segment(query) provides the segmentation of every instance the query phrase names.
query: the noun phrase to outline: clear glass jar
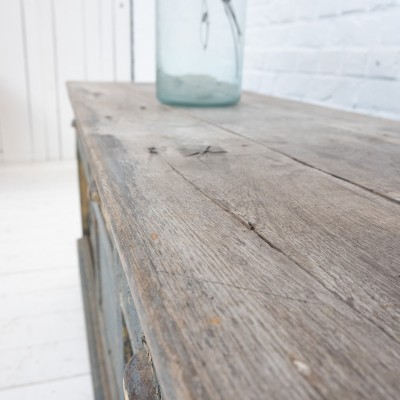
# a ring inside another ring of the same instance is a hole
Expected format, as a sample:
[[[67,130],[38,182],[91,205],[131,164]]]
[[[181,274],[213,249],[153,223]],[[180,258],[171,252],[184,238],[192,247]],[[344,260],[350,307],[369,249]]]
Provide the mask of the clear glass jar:
[[[157,0],[157,97],[161,102],[169,104],[191,106],[218,106],[234,104],[240,100],[242,74],[244,31],[246,4],[246,0]]]

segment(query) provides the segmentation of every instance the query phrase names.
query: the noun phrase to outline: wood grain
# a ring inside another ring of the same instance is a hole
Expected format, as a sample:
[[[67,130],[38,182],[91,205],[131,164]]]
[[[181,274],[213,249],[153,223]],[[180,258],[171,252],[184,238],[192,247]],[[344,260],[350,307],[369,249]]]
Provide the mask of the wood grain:
[[[209,109],[198,109],[188,111],[192,114],[211,123],[254,141],[291,158],[391,199],[400,202],[400,123],[333,110],[287,101],[282,101],[248,93],[241,105],[221,110]]]
[[[400,353],[398,321],[398,205],[357,187],[305,166],[260,145],[192,117],[181,111],[157,105],[145,91],[134,85],[74,84],[69,87],[78,123],[79,136],[99,191],[103,211],[122,262],[158,378],[163,398],[170,399],[266,398],[275,399],[383,399],[396,398],[400,389],[396,372],[400,367]]]
[[[97,400],[101,400],[110,399],[109,387],[105,370],[105,359],[98,357],[103,354],[101,346],[98,317],[93,300],[92,273],[93,268],[92,263],[89,243],[86,236],[78,241],[78,250],[81,276],[82,292],[85,309],[86,328],[90,338],[88,341],[91,366],[91,373],[95,398]]]

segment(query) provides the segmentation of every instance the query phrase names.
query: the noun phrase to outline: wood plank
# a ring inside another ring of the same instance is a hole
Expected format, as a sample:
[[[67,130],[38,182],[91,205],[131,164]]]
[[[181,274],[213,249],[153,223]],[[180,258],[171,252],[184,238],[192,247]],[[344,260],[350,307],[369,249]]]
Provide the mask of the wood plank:
[[[73,339],[84,339],[84,325],[82,307],[79,308],[47,313],[45,312],[37,313],[33,316],[26,314],[21,316],[15,315],[9,318],[0,317],[0,350],[9,349],[18,349],[22,344],[27,347],[40,345]]]
[[[85,75],[84,52],[84,37],[83,6],[81,0],[71,0],[67,1],[54,1],[55,30],[57,66],[57,86],[60,109],[61,135],[60,139],[61,143],[61,158],[66,159],[71,159],[75,157],[75,136],[71,124],[73,117],[73,113],[68,99],[65,82],[70,79],[77,79],[83,80]]]
[[[242,103],[236,107],[218,110],[212,109],[194,109],[187,111],[191,114],[258,143],[287,156],[396,201],[400,203],[400,123],[333,110],[250,94],[246,94]]]
[[[7,390],[20,385],[26,385],[64,378],[72,377],[83,374],[88,374],[90,370],[87,352],[87,346],[84,338],[60,342],[48,343],[36,346],[30,346],[0,350],[0,390]]]
[[[75,400],[87,400],[93,398],[93,391],[91,385],[91,379],[90,374],[85,374],[85,375],[36,384],[27,386],[17,387],[11,389],[0,391],[0,400],[10,400],[33,399],[49,399],[54,398],[58,400],[69,400],[72,398]]]
[[[83,301],[84,301],[86,326],[90,360],[94,392],[96,400],[109,400],[112,398],[109,392],[109,387],[108,380],[105,369],[105,350],[102,346],[100,337],[102,333],[100,330],[98,315],[95,303],[95,297],[94,293],[95,289],[92,273],[93,269],[92,260],[89,241],[87,237],[84,237],[78,241],[78,247],[80,267]]]
[[[0,120],[0,164],[3,164],[4,160],[4,156],[3,143],[3,134],[2,130],[1,119]]]
[[[244,93],[242,102],[238,106],[218,109],[185,109],[192,115],[254,141],[311,166],[380,194],[400,202],[400,122],[393,121],[286,100],[250,93]],[[143,87],[143,91],[152,96],[152,86]],[[370,154],[374,155],[372,160]]]
[[[18,274],[2,275],[0,281],[0,290],[2,296],[9,295],[33,293],[42,292],[50,290],[55,290],[65,288],[73,288],[79,286],[79,276],[76,268],[58,268],[54,269],[48,269],[30,272],[26,272],[22,274]]]
[[[85,79],[97,81],[102,80],[101,65],[101,27],[100,10],[101,2],[97,0],[83,0],[83,10],[84,32],[84,47],[85,69]]]
[[[124,322],[128,331],[130,342],[130,347],[133,354],[135,354],[139,350],[142,345],[144,338],[143,331],[141,326],[139,317],[135,308],[135,304],[130,291],[121,262],[120,261],[117,252],[115,256],[116,260],[115,262],[117,271],[117,278],[119,286],[120,302],[121,309],[123,314]]]
[[[31,113],[32,117],[32,156],[34,160],[58,159],[60,155],[59,130],[59,117],[57,107],[56,77],[55,68],[53,27],[51,1],[49,0],[23,1],[25,20],[25,24],[27,60],[27,68],[29,88]]]
[[[53,290],[31,292],[2,295],[0,305],[0,314],[2,319],[8,319],[17,318],[21,320],[27,317],[34,317],[41,314],[55,314],[74,309],[82,309],[82,302],[80,296],[80,289],[78,285],[74,287],[62,288],[56,288]]]
[[[395,230],[397,205],[306,167],[257,145],[247,149],[240,158],[238,148],[250,147],[251,143],[176,111],[154,104],[144,96],[134,97],[139,90],[127,85],[76,84],[70,87],[81,139],[87,152],[102,202],[102,210],[110,224],[112,236],[118,248],[159,380],[163,398],[223,398],[320,399],[393,398],[400,389],[395,371],[400,367],[400,344],[377,326],[379,321],[368,314],[368,310],[384,309],[372,298],[365,296],[359,302],[369,302],[365,309],[355,311],[358,303],[333,294],[328,282],[339,292],[340,286],[354,283],[356,277],[348,262],[330,266],[332,245],[344,248],[344,240],[331,234],[325,220],[315,225],[317,244],[308,255],[302,236],[312,244],[313,235],[302,220],[311,216],[306,211],[295,220],[302,222],[290,253],[286,255],[267,237],[263,237],[252,224],[246,224],[246,209],[254,204],[253,191],[258,198],[271,195],[266,181],[263,190],[256,191],[251,181],[257,178],[252,166],[248,171],[247,160],[254,156],[259,161],[265,159],[264,172],[274,185],[270,189],[280,188],[280,196],[270,198],[271,215],[291,196],[298,200],[297,208],[277,216],[269,228],[274,241],[282,235],[282,241],[289,242],[285,226],[307,202],[318,207],[318,198],[314,189],[293,195],[292,186],[296,176],[308,184],[324,184],[324,190],[339,191],[328,206],[337,207],[336,216],[353,214],[358,229],[368,226],[367,241],[376,229],[380,245]],[[226,168],[217,162],[222,177],[214,171],[214,180],[225,183],[217,190],[226,200],[222,205],[212,190],[206,192],[198,185],[205,185],[204,170],[191,180],[203,157],[226,159]],[[394,331],[398,300],[388,276],[389,265],[385,264],[378,269],[377,287],[397,303],[393,305],[393,316],[383,321]],[[242,194],[233,204],[235,193],[229,184],[236,175],[231,170],[246,174],[251,188],[243,187]],[[370,210],[382,209],[369,226],[364,215],[356,212],[359,201]],[[353,257],[366,272],[370,260],[362,248],[355,247]],[[254,210],[257,224],[266,222],[262,204]],[[385,247],[395,257],[394,239]],[[383,256],[384,251],[374,246],[372,256]],[[351,200],[349,210],[344,208],[343,198]],[[188,157],[188,150],[202,157]],[[337,277],[328,279],[329,268]],[[313,262],[311,270],[306,262]]]
[[[39,36],[39,30],[42,25],[38,19],[38,13],[36,13],[36,6],[35,1],[26,2],[22,0],[21,5],[23,20],[23,29],[25,46],[26,68],[28,95],[32,142],[31,156],[33,160],[44,160],[47,158],[46,151],[46,131],[41,111],[39,107],[42,103],[42,81],[35,76],[40,67],[40,50],[39,45],[40,41]]]
[[[129,81],[131,76],[130,0],[2,0],[0,7],[1,28],[0,53],[1,64],[0,69],[0,162],[13,161],[71,159],[75,154],[74,138],[70,126],[72,114],[66,94],[65,81],[71,79],[111,80],[115,79]]]
[[[131,33],[131,4],[129,0],[114,0],[113,4],[114,30],[114,46],[115,68],[115,81],[131,81],[131,69],[132,63],[131,56],[132,52]]]
[[[305,115],[309,118],[321,120],[327,124],[331,124],[345,128],[355,130],[361,133],[367,131],[371,132],[382,131],[398,135],[399,133],[399,122],[374,116],[361,114],[354,112],[340,110],[333,108],[310,104],[304,102],[263,95],[252,92],[244,92],[242,95],[242,103],[251,105],[255,107],[260,107],[264,109],[269,107],[276,108],[294,113]]]
[[[115,25],[114,22],[115,13],[113,0],[83,0],[84,37],[85,79],[97,81],[106,80],[115,80],[115,57],[114,46],[120,46],[116,41],[124,35],[119,33],[120,29],[123,32],[130,27]],[[129,53],[126,57],[129,57]]]
[[[155,1],[141,0],[136,0],[133,5],[133,44],[134,52],[134,80],[137,82],[154,82],[156,78],[156,63],[155,58],[156,50],[155,46],[156,42],[155,21],[156,16]]]
[[[116,121],[121,121],[118,130],[124,137],[138,129],[142,131],[133,138],[136,146],[139,142],[142,149],[156,147],[160,156],[200,190],[232,213],[245,224],[250,224],[255,232],[303,267],[331,291],[351,306],[376,323],[390,335],[400,342],[400,300],[395,279],[400,272],[400,265],[397,261],[400,257],[400,219],[398,215],[398,206],[358,188],[302,165],[264,147],[182,114],[159,105],[153,97],[146,94],[140,98],[140,89],[136,88],[135,93],[139,99],[124,86],[109,93],[107,99],[99,100],[87,114],[91,119],[93,111],[112,118],[93,125],[97,133],[107,133],[116,129],[110,127]],[[226,153],[194,154],[205,151],[210,143]],[[167,128],[173,132],[173,136],[166,136],[164,132]],[[111,112],[109,102],[116,104],[116,109]],[[145,106],[147,110],[141,110],[137,103]]]
[[[88,399],[92,393],[84,336],[82,304],[74,243],[66,246],[68,242],[79,234],[79,228],[76,174],[76,164],[67,162],[58,163],[17,164],[4,165],[0,169],[0,322],[0,362],[2,387],[0,393],[0,400],[19,399],[42,399],[59,398]],[[15,249],[19,246],[18,263],[15,258],[3,258],[8,248]],[[65,269],[55,267],[60,263],[68,263],[69,257],[75,261]],[[85,379],[76,379],[85,364]],[[19,264],[32,272],[25,275]],[[41,267],[48,267],[47,271],[32,271]]]
[[[102,332],[102,337],[104,340],[107,357],[110,367],[109,376],[111,379],[110,385],[115,385],[113,392],[116,398],[123,398],[122,390],[123,370],[124,367],[123,354],[122,312],[119,303],[119,296],[116,278],[116,270],[117,266],[113,264],[115,260],[111,243],[108,237],[103,219],[98,206],[95,203],[92,207],[95,213],[98,226],[99,250],[99,261],[98,265],[99,271],[100,295],[99,309],[101,326],[103,327]]]
[[[114,10],[113,6],[114,0],[100,0],[100,12],[99,16],[100,20],[101,38],[101,60],[100,69],[101,67],[102,80],[109,80],[115,81],[116,77],[116,69],[114,47],[115,34],[114,27]]]
[[[0,126],[2,138],[3,161],[24,161],[31,160],[31,155],[32,143],[30,121],[28,91],[25,66],[26,58],[24,43],[25,38],[23,32],[23,22],[21,6],[21,2],[17,1],[8,0],[0,2],[0,38],[12,38],[12,40],[0,40]]]

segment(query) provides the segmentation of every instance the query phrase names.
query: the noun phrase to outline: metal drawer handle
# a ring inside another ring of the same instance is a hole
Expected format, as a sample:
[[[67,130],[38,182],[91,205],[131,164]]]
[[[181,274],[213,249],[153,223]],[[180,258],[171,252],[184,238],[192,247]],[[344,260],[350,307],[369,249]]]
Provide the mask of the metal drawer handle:
[[[128,362],[125,368],[123,382],[125,400],[158,400],[161,398],[160,393],[152,363],[150,354],[145,343],[142,346],[138,351]]]
[[[91,201],[97,203],[99,206],[100,204],[100,197],[96,186],[94,182],[91,182],[88,189],[88,196]]]

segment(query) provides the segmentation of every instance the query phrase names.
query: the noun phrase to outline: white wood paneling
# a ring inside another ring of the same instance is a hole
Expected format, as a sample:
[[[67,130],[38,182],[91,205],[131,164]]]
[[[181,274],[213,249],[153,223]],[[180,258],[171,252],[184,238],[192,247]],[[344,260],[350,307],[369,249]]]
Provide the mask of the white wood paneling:
[[[23,51],[25,47],[22,20],[22,15],[21,2],[18,0],[0,0],[0,114],[3,155],[4,160],[25,160],[31,157],[32,144],[31,137],[29,115],[29,108],[27,92],[27,79],[25,66],[26,58]]]
[[[130,54],[132,52],[131,35],[131,19],[130,12],[126,12],[126,10],[130,10],[130,0],[114,0],[115,19],[114,17],[115,24],[114,27],[115,37],[115,46],[114,44],[115,52],[115,77],[117,81],[129,81],[131,78],[131,61],[128,65],[126,61],[126,54]]]
[[[0,0],[0,161],[18,161],[68,159],[75,157],[74,131],[71,127],[72,113],[65,86],[66,81],[75,80],[129,80],[131,76],[131,35],[130,31],[131,11],[130,0]]]
[[[114,67],[115,63],[114,56],[115,52],[113,48],[114,42],[114,23],[113,19],[114,17],[113,0],[99,0],[98,3],[100,7],[100,30],[101,52],[101,64],[100,62],[102,78],[108,80],[115,80],[115,69]]]
[[[85,78],[91,80],[98,81],[102,79],[102,72],[100,66],[102,62],[102,47],[101,38],[102,34],[101,30],[100,5],[101,0],[83,0],[83,10],[85,25],[84,41],[85,73]]]
[[[60,116],[61,122],[61,156],[68,159],[73,157],[75,153],[74,131],[70,124],[73,119],[72,109],[67,95],[67,91],[65,83],[70,80],[74,80],[79,81],[84,80],[84,48],[83,31],[84,27],[82,1],[78,0],[58,1],[53,1],[55,27],[56,53],[58,76],[58,95],[61,112]]]
[[[59,142],[60,130],[58,119],[58,101],[56,83],[55,56],[54,51],[55,45],[53,31],[53,17],[51,0],[23,0],[23,6],[25,18],[25,28],[27,48],[28,80],[32,121],[32,160],[58,159],[61,155],[60,140]]]
[[[140,82],[154,82],[156,69],[155,64],[155,54],[156,50],[155,41],[155,0],[134,0],[133,15],[133,28],[134,32],[133,37],[134,45],[134,73],[135,81]]]

